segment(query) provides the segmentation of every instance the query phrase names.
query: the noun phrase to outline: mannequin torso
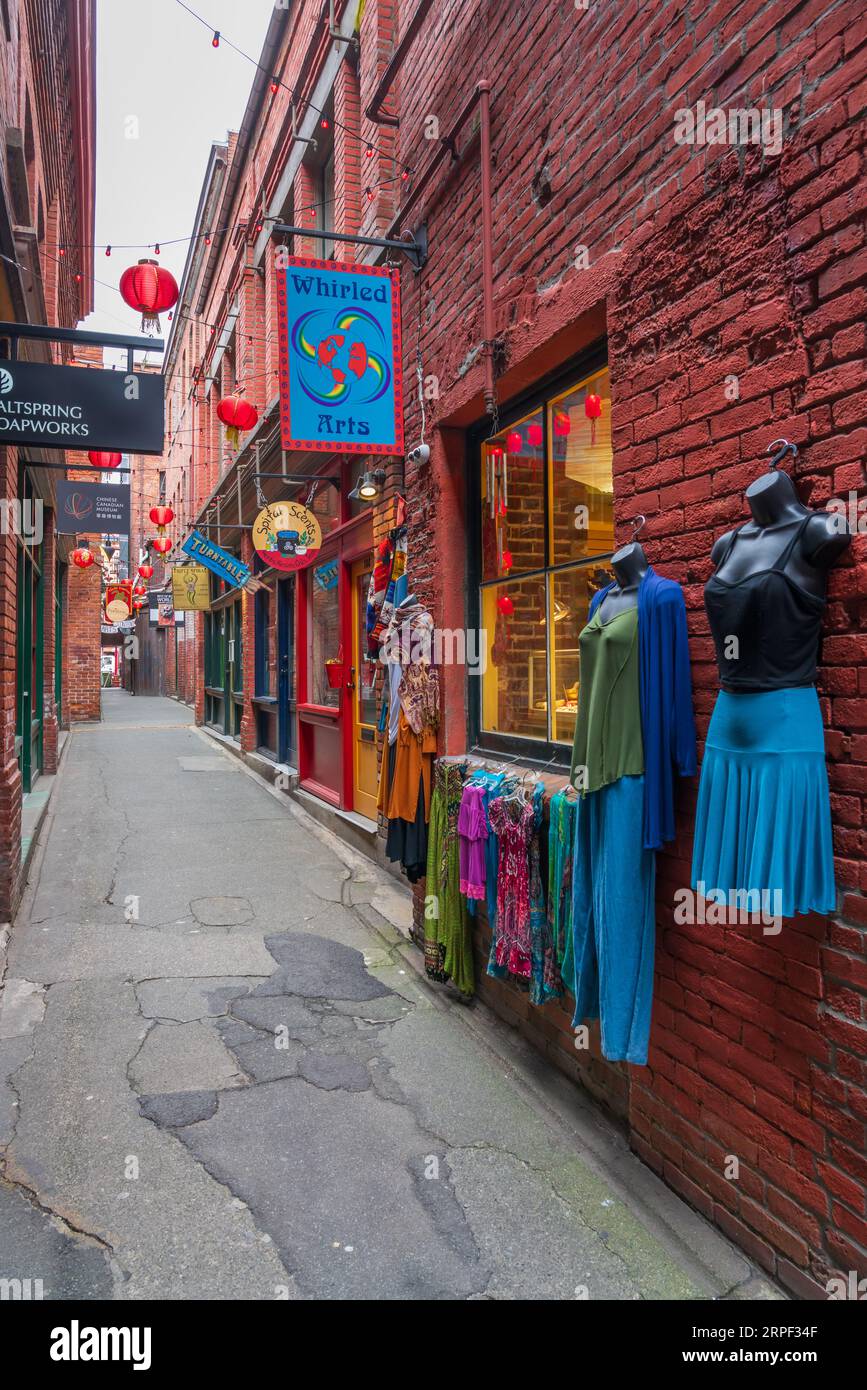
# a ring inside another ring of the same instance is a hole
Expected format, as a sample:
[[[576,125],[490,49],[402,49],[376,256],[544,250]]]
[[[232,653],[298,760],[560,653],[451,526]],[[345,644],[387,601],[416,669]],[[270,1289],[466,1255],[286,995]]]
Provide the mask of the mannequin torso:
[[[601,622],[606,623],[619,614],[638,605],[638,590],[641,582],[648,570],[649,564],[640,543],[634,542],[615,552],[611,562],[617,586],[606,595],[599,607],[599,618]]]
[[[827,571],[851,541],[850,533],[841,527],[839,517],[820,511],[811,511],[800,502],[788,474],[772,471],[765,474],[749,486],[745,495],[754,519],[738,530],[732,546],[733,531],[728,532],[715,542],[710,555],[716,567],[726,557],[715,577],[725,584],[738,584],[747,577],[770,570],[777,563],[802,523],[803,529],[785,565],[785,573],[794,582],[818,597],[824,597]]]

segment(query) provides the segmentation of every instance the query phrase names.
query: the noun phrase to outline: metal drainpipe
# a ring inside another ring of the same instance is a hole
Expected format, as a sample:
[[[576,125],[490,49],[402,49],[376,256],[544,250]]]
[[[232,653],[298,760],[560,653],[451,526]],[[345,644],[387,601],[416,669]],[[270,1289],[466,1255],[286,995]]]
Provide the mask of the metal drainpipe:
[[[490,105],[491,87],[490,80],[484,79],[478,83],[480,110],[480,151],[482,218],[483,317],[485,372],[484,396],[486,413],[493,416],[495,408],[494,337],[495,331],[494,294],[491,135]]]

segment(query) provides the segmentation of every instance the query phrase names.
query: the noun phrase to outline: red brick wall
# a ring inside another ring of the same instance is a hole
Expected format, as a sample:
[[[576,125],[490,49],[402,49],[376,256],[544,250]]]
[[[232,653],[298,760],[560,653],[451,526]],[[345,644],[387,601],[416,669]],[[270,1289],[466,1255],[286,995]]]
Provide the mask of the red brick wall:
[[[83,570],[70,562],[67,577],[67,602],[63,630],[65,654],[64,669],[66,718],[71,723],[100,719],[101,570],[97,563]]]
[[[17,902],[21,861],[21,777],[15,750],[16,707],[17,585],[18,539],[10,530],[6,535],[0,528],[0,923],[10,920]],[[13,500],[18,494],[18,463],[16,450],[0,446],[0,498]]]
[[[686,589],[699,731],[703,738],[718,683],[702,600],[713,539],[746,515],[744,488],[764,468],[764,448],[780,434],[798,443],[797,485],[803,501],[815,508],[862,486],[867,417],[864,155],[867,29],[845,2],[686,5],[498,6],[479,0],[456,7],[435,2],[394,88],[392,106],[400,111],[399,158],[423,173],[434,153],[423,126],[435,114],[444,133],[481,75],[493,79],[495,304],[501,406],[608,331],[612,380],[616,517],[621,541],[639,510],[648,516],[645,545],[651,563]],[[830,1272],[867,1271],[865,1124],[867,1120],[867,863],[867,648],[864,643],[867,548],[862,534],[831,577],[820,694],[827,733],[840,904],[837,916],[798,918],[774,938],[747,929],[674,926],[672,892],[688,884],[696,785],[683,787],[677,845],[659,858],[657,974],[649,1067],[610,1067],[594,1052],[582,1062],[556,1005],[535,1011],[517,993],[484,980],[484,990],[557,1064],[571,1070],[626,1123],[635,1150],[683,1195],[796,1294],[821,1297]],[[444,162],[409,218],[428,218],[432,252],[422,280],[424,369],[439,379],[431,466],[409,469],[411,583],[444,627],[465,625],[464,428],[483,418],[479,146],[462,136],[458,164]],[[699,101],[729,106],[774,105],[787,113],[782,153],[674,143],[674,111]],[[465,745],[466,685],[462,671],[447,669],[443,747],[455,752]],[[415,316],[405,319],[405,373],[414,369]],[[725,1155],[739,1159],[739,1180],[724,1177]],[[418,408],[408,400],[408,435],[418,434]],[[577,246],[588,248],[589,269],[576,265]],[[729,376],[738,376],[739,397],[725,393]]]

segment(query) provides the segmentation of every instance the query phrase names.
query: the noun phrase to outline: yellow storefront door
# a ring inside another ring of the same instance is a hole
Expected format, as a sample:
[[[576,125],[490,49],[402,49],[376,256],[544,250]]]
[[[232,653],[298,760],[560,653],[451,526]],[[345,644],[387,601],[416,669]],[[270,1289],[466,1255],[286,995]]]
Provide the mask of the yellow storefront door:
[[[351,572],[352,600],[352,664],[355,668],[354,689],[350,692],[352,704],[353,786],[353,804],[356,811],[372,820],[376,820],[377,774],[376,727],[377,719],[377,703],[373,680],[373,664],[366,660],[366,619],[367,597],[371,571],[368,560],[354,563]]]

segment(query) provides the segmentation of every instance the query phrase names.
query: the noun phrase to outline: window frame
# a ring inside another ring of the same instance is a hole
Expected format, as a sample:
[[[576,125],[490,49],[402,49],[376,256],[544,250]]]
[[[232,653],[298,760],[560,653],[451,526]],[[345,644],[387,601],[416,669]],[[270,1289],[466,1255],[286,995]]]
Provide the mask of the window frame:
[[[483,580],[482,533],[482,446],[491,435],[491,421],[486,419],[467,431],[465,460],[467,535],[467,628],[479,632],[481,625],[483,587],[494,587],[498,580]],[[606,334],[567,363],[536,383],[522,395],[512,398],[498,420],[497,433],[502,433],[534,411],[542,411],[544,433],[543,444],[547,470],[550,466],[548,403],[596,372],[611,367]],[[467,728],[467,748],[481,755],[507,755],[529,765],[549,765],[555,769],[570,767],[571,746],[563,742],[487,731],[482,728],[482,701],[484,676],[471,676],[468,671]],[[543,578],[548,603],[550,576],[610,560],[615,550],[584,558],[545,565],[510,577],[515,582]],[[550,552],[551,495],[550,474],[546,471],[544,491],[544,514],[546,561]]]

